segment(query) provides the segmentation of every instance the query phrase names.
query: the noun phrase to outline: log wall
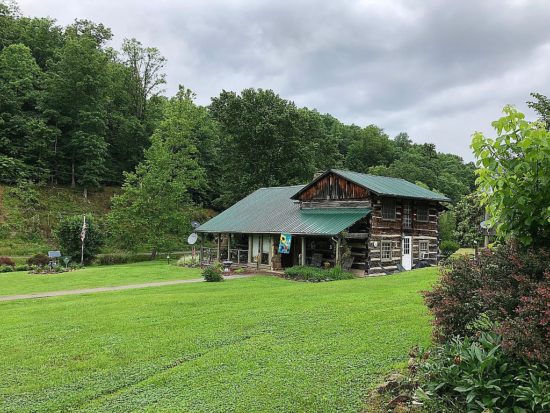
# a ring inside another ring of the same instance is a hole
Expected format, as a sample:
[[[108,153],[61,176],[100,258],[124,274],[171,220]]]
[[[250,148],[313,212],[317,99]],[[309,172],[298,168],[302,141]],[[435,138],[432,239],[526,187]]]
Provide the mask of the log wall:
[[[424,260],[431,264],[437,264],[438,242],[438,217],[442,207],[435,202],[418,200],[396,199],[396,215],[394,220],[387,220],[382,217],[382,198],[373,195],[370,232],[368,242],[368,263],[367,274],[372,275],[378,275],[391,273],[397,271],[402,261],[402,236],[412,236],[412,266],[414,267],[419,261]],[[381,254],[382,241],[390,241],[392,254],[391,259],[382,259]],[[419,207],[428,207],[428,222],[422,222],[417,220],[417,211]],[[411,207],[411,224],[408,228],[403,219],[403,208],[406,203]],[[420,247],[423,240],[427,243],[427,251],[421,255]]]

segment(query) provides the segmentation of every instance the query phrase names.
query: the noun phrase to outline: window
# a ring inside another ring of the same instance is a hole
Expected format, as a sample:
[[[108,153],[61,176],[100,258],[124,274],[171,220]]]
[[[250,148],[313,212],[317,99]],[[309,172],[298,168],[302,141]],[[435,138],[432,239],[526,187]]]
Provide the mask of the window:
[[[427,207],[417,207],[417,221],[424,222],[428,222],[429,220],[429,211]]]
[[[390,199],[386,200],[382,200],[382,209],[381,213],[384,220],[395,220],[396,218],[396,205],[394,200]]]
[[[412,228],[411,209],[410,204],[406,203],[403,206],[403,228],[406,229],[410,229]]]
[[[392,242],[390,241],[381,241],[381,260],[391,260],[392,258]]]
[[[429,248],[429,242],[426,240],[420,240],[419,243],[419,250],[421,253],[424,252],[428,252]]]

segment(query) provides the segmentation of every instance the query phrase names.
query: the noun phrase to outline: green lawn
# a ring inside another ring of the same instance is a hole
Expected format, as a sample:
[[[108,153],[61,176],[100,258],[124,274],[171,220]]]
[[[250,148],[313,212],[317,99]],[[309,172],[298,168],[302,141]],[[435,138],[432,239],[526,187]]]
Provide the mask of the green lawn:
[[[417,343],[428,345],[431,330],[427,311],[418,292],[430,287],[437,278],[437,269],[429,268],[392,276],[312,284],[264,276],[213,283],[190,284],[128,291],[0,303],[0,412],[50,412],[59,411],[116,412],[139,411],[228,412],[358,412],[363,406],[365,395],[388,371],[406,362],[409,348]]]
[[[21,271],[10,273],[0,273],[0,296],[73,289],[111,286],[178,279],[200,278],[200,269],[179,268],[173,265],[169,265],[164,261],[143,262],[124,265],[102,266],[96,266],[64,273],[47,275],[31,274],[25,271]]]

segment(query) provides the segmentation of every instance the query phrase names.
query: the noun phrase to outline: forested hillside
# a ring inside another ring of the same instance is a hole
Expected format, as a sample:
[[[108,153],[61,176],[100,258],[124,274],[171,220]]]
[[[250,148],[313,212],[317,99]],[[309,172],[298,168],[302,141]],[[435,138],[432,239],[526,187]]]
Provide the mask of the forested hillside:
[[[189,231],[189,218],[204,216],[203,207],[220,211],[259,187],[303,183],[311,179],[316,171],[331,168],[342,168],[367,173],[400,177],[445,194],[456,202],[474,189],[474,165],[453,154],[438,153],[433,144],[414,143],[405,132],[391,138],[377,125],[347,125],[328,114],[301,107],[272,91],[252,88],[237,92],[223,90],[206,107],[195,104],[195,93],[181,85],[175,97],[164,94],[165,77],[163,69],[166,61],[158,49],[142,45],[137,39],[125,39],[120,50],[110,48],[111,30],[99,23],[79,19],[65,28],[49,18],[22,17],[16,6],[0,3],[0,182],[13,187],[40,185],[43,191],[55,186],[69,186],[86,198],[89,190],[98,193],[105,187],[123,186],[120,197],[113,199],[114,208],[108,219],[111,240],[120,247],[136,249],[143,245],[169,249]],[[163,240],[151,239],[140,230],[130,231],[141,224],[165,236]]]

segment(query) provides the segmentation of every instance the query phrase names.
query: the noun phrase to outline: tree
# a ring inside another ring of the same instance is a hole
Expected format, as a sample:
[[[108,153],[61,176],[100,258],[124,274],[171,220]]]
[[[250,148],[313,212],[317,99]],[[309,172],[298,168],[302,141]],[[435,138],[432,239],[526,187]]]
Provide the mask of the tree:
[[[304,119],[304,113],[297,109],[293,103],[283,99],[271,90],[253,89],[245,89],[240,94],[224,91],[218,97],[213,98],[209,109],[214,119],[219,122],[224,138],[222,144],[222,152],[224,168],[223,175],[223,185],[217,205],[227,207],[260,187],[286,185],[302,183],[311,179],[315,170],[315,142],[307,136],[306,132],[310,127],[309,121]]]
[[[80,262],[82,247],[81,238],[81,234],[83,223],[83,216],[79,215],[74,215],[61,220],[55,232],[55,235],[60,247],[62,254],[70,256],[75,261]],[[103,243],[103,237],[101,232],[95,221],[91,215],[86,215],[86,221],[87,227],[84,245],[84,263],[90,263],[98,253]]]
[[[106,174],[107,145],[105,141],[106,131],[105,125],[108,84],[107,72],[108,56],[103,53],[94,37],[84,35],[80,37],[71,36],[60,51],[60,59],[53,67],[49,74],[47,85],[48,89],[44,103],[48,108],[47,113],[51,121],[62,133],[60,140],[55,143],[58,166],[55,171],[55,176],[66,182],[65,176],[70,176],[71,187],[79,183],[83,188],[86,197],[88,187],[99,187]]]
[[[480,196],[476,192],[463,197],[457,202],[452,209],[455,217],[456,225],[453,235],[462,247],[474,247],[477,245],[482,245],[483,240],[483,236],[480,230],[480,224],[484,219],[484,208],[481,203]]]
[[[539,116],[541,121],[546,125],[546,129],[550,131],[550,99],[544,95],[537,93],[531,93],[531,96],[537,100],[533,101],[527,101],[528,106],[537,112]]]
[[[166,108],[165,117],[153,135],[151,147],[146,151],[144,161],[137,166],[135,173],[126,173],[122,194],[114,197],[112,210],[109,216],[109,223],[112,243],[117,247],[128,250],[134,250],[140,247],[149,247],[155,255],[157,251],[172,251],[180,245],[191,230],[190,224],[196,207],[192,201],[192,192],[203,190],[206,184],[205,171],[199,164],[199,151],[193,141],[194,133],[201,127],[206,111],[198,107],[189,99],[179,96],[170,100]]]
[[[456,237],[455,235],[456,221],[456,216],[453,210],[447,210],[440,214],[438,221],[439,232],[439,236],[442,241],[455,241]]]
[[[550,243],[550,134],[541,122],[528,122],[523,114],[510,105],[503,108],[504,116],[492,123],[497,133],[497,138],[486,138],[480,131],[473,134],[471,146],[477,159],[477,182],[482,202],[491,217],[490,222],[500,238],[515,238],[525,246],[533,245],[538,246]]]
[[[370,125],[362,129],[357,141],[352,143],[346,159],[346,166],[348,169],[360,172],[368,172],[370,167],[381,166],[388,166],[394,160],[395,150],[393,142],[389,139],[388,135],[384,133],[382,129],[374,125]]]
[[[13,44],[0,51],[0,150],[2,154],[0,162],[1,180],[8,183],[13,183],[23,179],[40,180],[46,178],[49,172],[49,162],[52,154],[50,146],[55,138],[56,131],[48,127],[36,109],[42,91],[43,75],[28,47],[21,44]]]
[[[157,48],[151,47],[145,47],[137,40],[133,38],[131,39],[125,39],[122,46],[123,60],[126,66],[130,68],[132,76],[132,84],[131,93],[136,117],[142,120],[146,112],[146,105],[149,98],[162,92],[161,88],[166,82],[165,75],[162,71],[166,63],[166,59],[162,56]]]

